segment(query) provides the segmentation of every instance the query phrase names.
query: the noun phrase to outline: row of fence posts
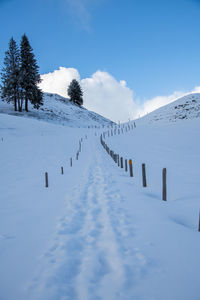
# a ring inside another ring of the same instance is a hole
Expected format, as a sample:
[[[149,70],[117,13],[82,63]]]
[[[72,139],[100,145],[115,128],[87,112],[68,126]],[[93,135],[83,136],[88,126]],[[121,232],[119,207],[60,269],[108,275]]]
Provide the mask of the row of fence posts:
[[[80,159],[79,158],[79,156],[82,150],[82,145],[83,139],[82,137],[79,141],[79,147],[77,152],[76,153],[76,160]],[[45,187],[47,188],[49,187],[49,183],[48,172],[45,172]],[[64,168],[65,167],[61,166],[61,175],[64,175]],[[70,167],[72,167],[72,164],[73,160],[71,156],[70,161]],[[85,139],[87,139],[87,135],[85,135]]]
[[[134,122],[132,123],[130,123],[126,125],[124,124],[120,124],[116,125],[112,123],[111,125],[101,125],[103,126],[92,125],[88,126],[89,130],[90,128],[93,129],[103,129],[107,127],[107,128],[111,128],[112,130],[116,132],[118,128],[118,134],[120,134],[120,129],[123,134],[123,131],[127,132],[131,129],[135,128],[136,127],[136,123]]]
[[[106,134],[107,133],[108,138],[109,137],[115,135],[116,135],[117,129],[115,127],[113,131],[112,128],[110,132],[103,132],[100,137],[100,141],[103,147],[106,151],[111,157],[118,166],[122,168],[125,168],[125,172],[128,172],[128,164],[127,159],[125,159],[123,164],[123,157],[121,157],[113,151],[111,150],[110,149],[103,139],[103,136],[105,140]],[[163,201],[167,201],[167,172],[166,168],[163,168],[162,173],[162,199]],[[136,128],[136,126],[135,121],[133,126],[133,124],[126,126],[123,123],[122,127],[119,123],[118,127],[118,134],[120,134],[120,130],[119,127],[121,127],[121,131],[123,135],[124,131],[124,127],[126,132],[131,129]],[[147,187],[146,171],[146,167],[144,162],[142,165],[142,183],[143,187]],[[82,147],[83,137],[79,142],[79,148],[77,152],[76,153],[76,160],[78,160]],[[133,160],[129,159],[129,171],[130,177],[133,177],[133,168],[132,161]],[[45,172],[45,187],[48,188],[49,186],[48,172]],[[199,211],[199,217],[198,230],[200,233],[200,213]],[[62,165],[61,169],[61,173],[63,176],[64,172],[64,168]],[[72,156],[70,159],[70,167],[72,167]],[[95,128],[100,128],[100,125],[99,127],[95,126]],[[87,135],[85,135],[85,139],[87,139]],[[111,129],[113,126],[111,124]],[[104,128],[104,125],[101,127]],[[90,126],[87,127],[90,128]]]
[[[103,137],[101,134],[100,140],[102,145],[107,152],[113,159],[117,164],[123,168],[123,157],[119,158],[119,155],[114,153],[114,151],[110,150],[108,146],[103,139],[104,138],[105,139],[107,133],[107,137],[109,137],[115,135],[116,135],[117,129],[115,128],[113,132],[111,128],[111,132],[103,132]],[[167,172],[166,168],[163,168],[162,173],[162,199],[163,201],[167,201]],[[144,162],[142,165],[142,183],[143,187],[147,187],[146,171],[146,167]],[[126,126],[123,124],[121,129],[122,135],[124,132],[123,130],[124,126],[125,126],[125,130],[126,132],[131,129],[129,128],[133,129],[133,124]],[[130,177],[133,177],[133,170],[132,161],[130,158],[129,163],[129,167]],[[128,171],[127,160],[126,158],[125,160],[125,169],[126,173]],[[200,233],[200,213],[199,211],[199,217],[198,230]],[[135,121],[134,123],[134,129],[136,126]],[[120,134],[119,127],[118,129],[118,134]]]
[[[129,166],[129,173],[130,177],[133,177],[134,176],[133,171],[133,166],[132,159],[126,160],[128,159],[122,159],[124,158],[119,156],[121,155],[115,153],[113,150],[111,150],[103,139],[103,137],[101,134],[100,139],[101,144],[106,151],[111,157],[118,166],[118,167],[126,169],[125,170],[125,172],[128,172],[128,164]],[[163,201],[167,201],[167,172],[166,168],[163,168],[162,173],[162,199]],[[146,167],[145,163],[142,163],[142,185],[144,188],[147,187],[146,168]]]
[[[136,128],[136,126],[135,122],[132,124],[125,125],[125,124],[119,125],[110,131],[104,132],[103,133],[100,138],[100,141],[102,145],[107,152],[112,158],[117,165],[122,168],[124,167],[126,172],[128,171],[128,166],[127,159],[124,160],[124,165],[123,162],[123,157],[121,157],[113,151],[111,150],[110,149],[103,139],[104,138],[112,136],[116,135],[118,132],[118,136],[121,133],[127,132],[131,129]],[[167,172],[166,168],[163,168],[162,173],[162,199],[163,201],[167,201]],[[142,183],[143,187],[147,187],[146,171],[146,167],[144,162],[142,165]],[[132,161],[133,160],[129,159],[129,169],[130,177],[133,177],[133,168]],[[199,217],[198,230],[200,233],[200,210],[199,213]],[[121,132],[120,130],[121,127]]]
[[[106,136],[109,137],[116,135],[124,134],[124,132],[127,132],[134,129],[135,127],[136,129],[136,125],[135,121],[133,124],[128,124],[127,126],[123,124],[115,127],[113,129],[111,125],[111,130],[110,130],[103,132],[103,137],[105,140]]]
[[[95,125],[91,125],[87,127],[87,128],[91,129],[89,128],[93,129],[96,128],[94,129],[99,129],[107,127],[108,128],[113,127],[111,126],[115,126],[112,124],[110,125],[105,125],[99,126]]]

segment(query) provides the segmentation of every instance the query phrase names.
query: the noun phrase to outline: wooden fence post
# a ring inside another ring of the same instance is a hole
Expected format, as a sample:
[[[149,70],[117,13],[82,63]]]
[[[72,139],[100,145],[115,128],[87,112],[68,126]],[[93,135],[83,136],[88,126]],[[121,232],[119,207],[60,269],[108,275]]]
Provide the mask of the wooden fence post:
[[[120,162],[119,155],[118,156],[118,166],[120,166]]]
[[[199,214],[199,225],[198,230],[200,233],[200,211]]]
[[[130,173],[130,177],[133,177],[133,172],[132,161],[133,160],[129,159],[129,167]]]
[[[48,174],[49,173],[45,172],[45,187],[47,188],[49,186],[48,181]]]
[[[127,163],[127,159],[125,159],[125,169],[126,173],[128,169]]]
[[[121,157],[121,168],[123,168],[123,157]]]
[[[61,172],[62,176],[64,173],[64,169],[65,168],[61,167]]]
[[[144,162],[142,165],[142,175],[143,183],[143,187],[147,187],[146,178],[146,170]]]
[[[72,168],[72,158],[70,158],[70,165]]]
[[[167,176],[166,173],[167,173],[166,168],[163,168],[162,176],[163,182],[163,200],[166,201],[167,201],[167,191],[166,176]]]

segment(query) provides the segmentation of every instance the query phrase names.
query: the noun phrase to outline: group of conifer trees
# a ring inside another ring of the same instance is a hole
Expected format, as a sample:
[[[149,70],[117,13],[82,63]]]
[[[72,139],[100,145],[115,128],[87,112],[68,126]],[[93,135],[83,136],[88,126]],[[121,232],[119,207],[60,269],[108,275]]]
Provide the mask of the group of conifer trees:
[[[2,100],[12,104],[13,102],[15,111],[23,112],[22,111],[25,104],[25,111],[29,112],[28,111],[28,105],[29,101],[37,110],[43,103],[43,96],[42,92],[39,88],[38,85],[41,81],[39,70],[32,48],[26,35],[24,34],[21,39],[20,47],[19,48],[13,37],[10,39],[8,51],[5,52],[4,65],[1,74],[1,78],[2,84],[0,87]],[[67,92],[69,97],[72,102],[80,106],[83,105],[83,93],[81,87],[79,83],[76,79],[73,79],[68,88]]]
[[[8,51],[5,52],[4,67],[2,70],[1,75],[2,84],[1,87],[1,98],[9,103],[12,102],[14,105],[15,111],[22,111],[25,104],[25,111],[29,112],[28,111],[28,102],[32,103],[34,107],[38,109],[43,103],[43,96],[42,92],[39,88],[38,85],[41,81],[39,70],[32,48],[26,35],[24,34],[21,39],[20,48],[17,45],[17,44],[13,38],[10,39]]]

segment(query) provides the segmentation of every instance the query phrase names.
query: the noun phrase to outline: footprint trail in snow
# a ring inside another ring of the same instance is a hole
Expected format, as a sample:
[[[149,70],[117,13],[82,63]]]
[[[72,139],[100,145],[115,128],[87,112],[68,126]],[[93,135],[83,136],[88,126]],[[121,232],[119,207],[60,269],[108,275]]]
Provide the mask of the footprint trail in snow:
[[[82,180],[74,189],[73,194],[68,196],[67,203],[66,216],[60,218],[56,234],[51,246],[41,260],[41,271],[34,280],[32,284],[31,293],[33,293],[33,299],[70,299],[81,299],[85,300],[94,299],[100,300],[101,299],[130,299],[131,290],[133,287],[133,282],[142,276],[142,271],[146,263],[145,258],[133,246],[134,230],[133,223],[123,208],[123,204],[124,200],[117,187],[112,179],[112,175],[104,165],[103,154],[96,145],[92,143],[93,151],[93,156],[90,158],[88,166],[83,175]]]

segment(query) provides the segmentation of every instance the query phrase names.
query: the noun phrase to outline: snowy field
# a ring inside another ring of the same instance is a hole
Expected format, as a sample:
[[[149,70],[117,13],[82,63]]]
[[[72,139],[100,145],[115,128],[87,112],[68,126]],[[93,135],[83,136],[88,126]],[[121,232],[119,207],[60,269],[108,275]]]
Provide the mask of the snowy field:
[[[200,280],[198,274],[200,262],[200,234],[198,230],[198,222],[200,203],[199,191],[200,170],[200,143],[199,139],[200,119],[152,124],[138,123],[136,128],[122,134],[104,138],[107,143],[117,153],[125,158],[133,160],[134,178],[129,177],[125,170],[118,167],[102,147],[99,140],[100,134],[106,129],[70,128],[40,121],[0,114],[0,163],[1,167],[0,210],[0,300],[71,300],[75,299],[88,300],[133,300],[200,300],[199,292]],[[162,167],[167,167],[167,201],[162,201]],[[147,173],[147,188],[142,188],[141,163],[146,163]],[[81,151],[78,162],[75,158],[81,137],[83,139]],[[45,170],[49,172],[49,188],[45,188],[44,175]],[[59,170],[64,166],[64,176]],[[70,157],[74,159],[70,168]]]

